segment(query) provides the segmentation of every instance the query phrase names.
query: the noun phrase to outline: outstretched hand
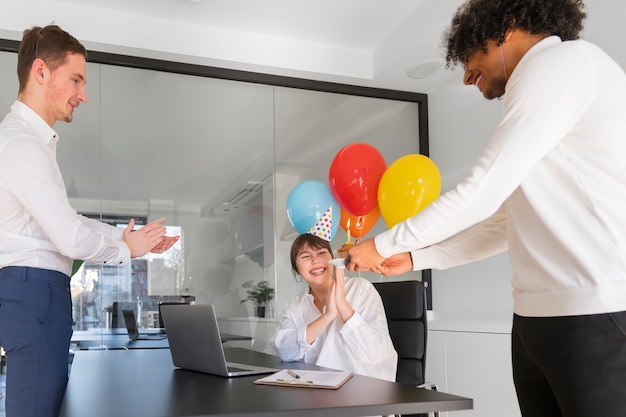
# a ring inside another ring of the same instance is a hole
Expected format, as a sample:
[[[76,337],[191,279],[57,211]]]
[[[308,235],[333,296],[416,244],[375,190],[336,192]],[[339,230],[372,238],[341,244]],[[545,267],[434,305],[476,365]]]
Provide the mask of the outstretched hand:
[[[406,252],[400,253],[387,258],[382,257],[378,252],[375,245],[374,239],[368,239],[355,245],[349,249],[346,261],[346,268],[351,271],[372,271],[386,276],[399,275],[413,270],[413,265],[410,253]]]
[[[366,271],[378,266],[385,260],[378,252],[375,246],[374,240],[370,238],[359,243],[353,246],[348,250],[348,254],[346,258],[346,268],[350,271]]]
[[[371,268],[371,271],[381,274],[385,276],[400,275],[413,270],[413,265],[411,256],[409,252],[404,252],[392,256],[386,259],[380,264]]]

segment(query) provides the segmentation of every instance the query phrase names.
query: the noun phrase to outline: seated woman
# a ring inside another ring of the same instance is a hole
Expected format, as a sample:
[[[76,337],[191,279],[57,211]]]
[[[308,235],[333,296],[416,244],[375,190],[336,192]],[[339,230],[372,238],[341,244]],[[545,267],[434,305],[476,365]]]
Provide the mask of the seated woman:
[[[383,303],[377,291],[368,280],[361,278],[344,278],[344,269],[335,268],[327,262],[332,259],[332,251],[329,241],[309,233],[299,235],[291,246],[291,262],[294,273],[300,275],[310,286],[306,293],[296,295],[286,303],[279,321],[279,326],[271,342],[283,361],[299,361],[373,377],[395,381],[397,355],[389,335]]]

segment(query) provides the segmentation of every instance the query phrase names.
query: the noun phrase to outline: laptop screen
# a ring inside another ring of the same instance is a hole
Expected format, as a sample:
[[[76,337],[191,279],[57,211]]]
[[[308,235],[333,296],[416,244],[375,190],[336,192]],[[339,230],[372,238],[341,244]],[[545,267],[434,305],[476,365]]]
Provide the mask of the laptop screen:
[[[136,338],[139,334],[136,320],[135,315],[133,310],[128,310],[124,309],[122,311],[126,327],[130,338]]]

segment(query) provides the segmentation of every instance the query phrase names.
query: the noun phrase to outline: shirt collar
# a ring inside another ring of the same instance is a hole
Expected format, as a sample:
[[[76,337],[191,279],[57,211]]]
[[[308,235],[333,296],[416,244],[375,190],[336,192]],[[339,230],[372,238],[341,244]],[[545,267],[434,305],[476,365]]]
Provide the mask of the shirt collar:
[[[530,48],[522,57],[516,66],[507,82],[507,86],[512,80],[514,80],[520,72],[519,68],[523,67],[524,63],[536,55],[543,51],[561,43],[562,43],[561,37],[554,35],[542,39]],[[506,100],[507,94],[508,89],[505,88],[505,94],[501,97]]]
[[[59,138],[57,132],[48,125],[43,118],[23,102],[16,100],[11,107],[11,111],[25,120],[35,133],[46,145],[52,149],[55,149]]]
[[[560,37],[555,35],[553,35],[545,38],[538,42],[529,49],[524,55],[520,61],[521,63],[544,50],[554,46],[563,42]]]

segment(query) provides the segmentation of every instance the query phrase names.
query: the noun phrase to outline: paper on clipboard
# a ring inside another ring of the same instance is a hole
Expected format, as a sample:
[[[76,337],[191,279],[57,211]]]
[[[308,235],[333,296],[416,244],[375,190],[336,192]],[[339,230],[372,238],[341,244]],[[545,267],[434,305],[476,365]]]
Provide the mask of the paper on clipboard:
[[[314,388],[337,389],[343,385],[346,381],[352,377],[352,373],[345,371],[322,371],[300,370],[295,371],[300,378],[294,377],[292,372],[286,369],[280,371],[268,376],[255,380],[254,383],[259,384],[296,387]]]

